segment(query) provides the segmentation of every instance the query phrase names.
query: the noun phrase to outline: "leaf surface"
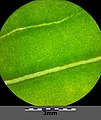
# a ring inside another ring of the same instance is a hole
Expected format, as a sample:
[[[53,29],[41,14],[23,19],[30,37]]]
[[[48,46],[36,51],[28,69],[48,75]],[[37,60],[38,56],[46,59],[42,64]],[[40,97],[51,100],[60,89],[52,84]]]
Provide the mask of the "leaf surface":
[[[11,15],[4,25],[0,33],[0,73],[3,78],[5,83],[12,91],[16,95],[27,102],[32,104],[39,105],[65,105],[70,104],[80,99],[90,91],[94,86],[99,78],[101,74],[101,32],[99,28],[96,23],[90,15],[78,6],[70,2],[65,1],[63,2],[58,2],[54,1],[50,2],[42,1],[34,1],[27,4],[20,8],[15,12]],[[34,74],[38,73],[37,77],[28,77]],[[12,82],[17,80],[16,79],[21,81],[17,82]],[[47,72],[48,69],[48,74],[42,74]],[[23,79],[24,75],[25,76],[24,81]],[[10,81],[10,84],[7,83]]]

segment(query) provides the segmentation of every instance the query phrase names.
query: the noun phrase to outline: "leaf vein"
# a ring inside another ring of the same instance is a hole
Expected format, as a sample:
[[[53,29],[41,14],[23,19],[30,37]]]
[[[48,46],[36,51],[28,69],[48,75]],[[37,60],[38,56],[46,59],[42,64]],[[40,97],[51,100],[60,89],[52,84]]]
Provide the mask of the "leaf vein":
[[[77,13],[76,15],[74,14],[72,15],[57,21],[47,23],[43,23],[41,24],[28,26],[20,28],[17,28],[11,31],[6,34],[1,36],[0,39],[4,38],[18,31],[26,30],[27,29],[40,27],[47,26],[55,24],[58,24],[63,22],[73,17],[80,15],[82,12]]]
[[[76,62],[64,65],[65,66],[60,66],[56,67],[41,71],[31,74],[20,77],[10,80],[6,80],[5,83],[7,85],[17,83],[30,79],[42,76],[50,73],[54,73],[59,71],[64,70],[75,67],[82,65],[88,64],[89,63],[93,63],[99,61],[101,61],[101,56],[97,57],[89,59]]]

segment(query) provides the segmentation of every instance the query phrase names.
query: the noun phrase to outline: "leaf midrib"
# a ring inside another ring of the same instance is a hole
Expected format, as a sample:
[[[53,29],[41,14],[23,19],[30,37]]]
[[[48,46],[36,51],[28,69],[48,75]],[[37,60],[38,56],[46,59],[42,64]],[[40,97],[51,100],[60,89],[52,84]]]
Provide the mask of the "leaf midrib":
[[[101,56],[100,56],[93,58],[89,59],[76,62],[68,64],[61,66],[59,66],[45,70],[41,71],[31,74],[20,77],[10,80],[6,80],[5,83],[7,85],[18,83],[26,80],[38,77],[51,73],[53,73],[63,70],[75,67],[82,65],[83,65],[96,62],[99,61],[101,61]]]

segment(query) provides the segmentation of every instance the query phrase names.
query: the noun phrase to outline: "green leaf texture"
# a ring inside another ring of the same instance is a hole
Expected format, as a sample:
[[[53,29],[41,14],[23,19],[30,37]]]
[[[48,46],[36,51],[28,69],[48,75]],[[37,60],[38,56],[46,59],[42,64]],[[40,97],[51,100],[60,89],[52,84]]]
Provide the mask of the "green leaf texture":
[[[52,106],[57,105],[68,105],[77,101],[86,95],[95,85],[99,78],[101,74],[101,32],[98,26],[91,16],[88,13],[78,6],[70,2],[64,1],[58,1],[60,2],[53,1],[47,2],[49,1],[33,1],[23,6],[13,13],[8,19],[4,25],[0,33],[0,73],[5,83],[12,92],[17,96],[23,100],[33,105],[39,105],[43,106],[48,105]]]

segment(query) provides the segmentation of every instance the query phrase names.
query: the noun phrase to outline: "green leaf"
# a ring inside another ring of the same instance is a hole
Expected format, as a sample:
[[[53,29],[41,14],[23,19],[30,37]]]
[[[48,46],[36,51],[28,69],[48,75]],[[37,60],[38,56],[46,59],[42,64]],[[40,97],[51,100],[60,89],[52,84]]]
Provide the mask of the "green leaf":
[[[13,13],[8,19],[4,25],[0,33],[0,73],[5,83],[14,94],[23,100],[33,105],[42,105],[40,106],[49,105],[67,105],[77,101],[86,95],[95,85],[99,78],[101,74],[101,32],[98,26],[92,17],[88,13],[78,6],[70,2],[64,1],[58,1],[60,2],[52,1],[49,2],[45,1],[33,1],[23,6]]]

